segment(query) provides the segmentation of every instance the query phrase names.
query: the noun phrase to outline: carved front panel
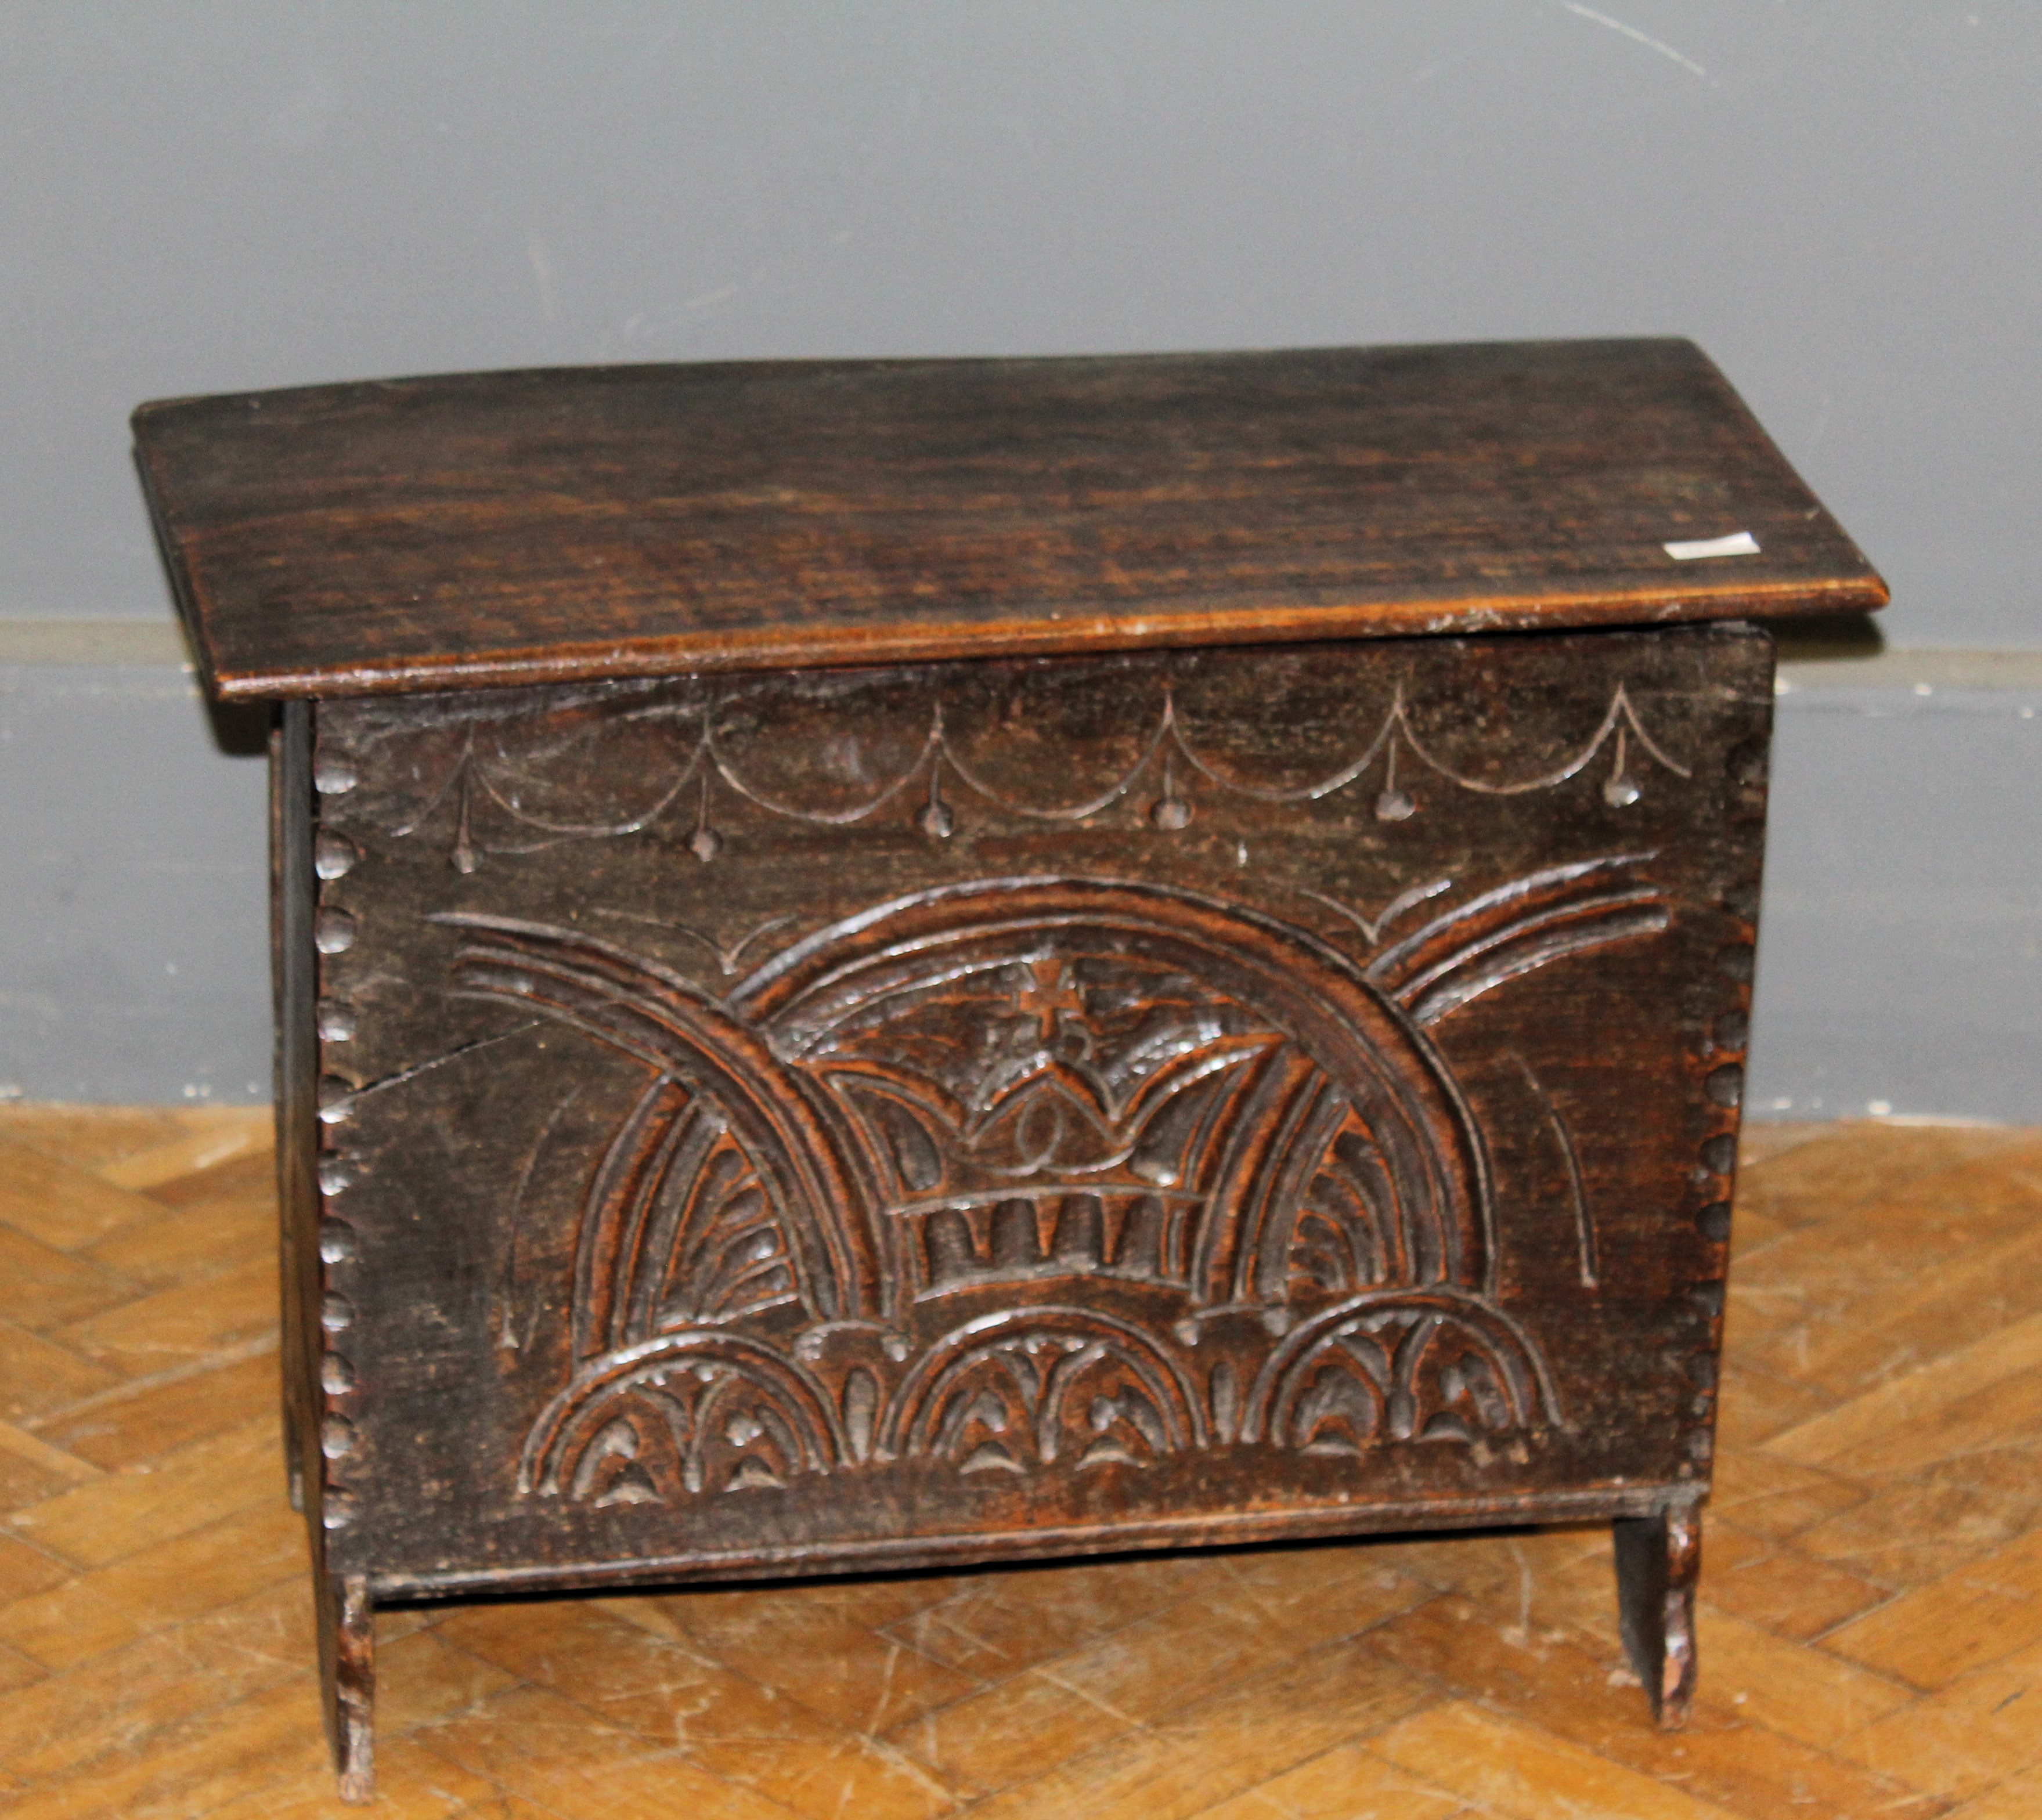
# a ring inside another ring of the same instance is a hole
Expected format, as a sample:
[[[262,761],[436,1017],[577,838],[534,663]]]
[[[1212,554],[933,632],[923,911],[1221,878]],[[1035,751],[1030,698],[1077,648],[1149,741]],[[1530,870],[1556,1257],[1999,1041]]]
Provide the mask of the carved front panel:
[[[322,1082],[331,1344],[327,1402],[338,1555],[400,1577],[628,1560],[772,1564],[832,1548],[934,1554],[1005,1531],[1061,1543],[1370,1520],[1370,1512],[1509,1511],[1542,1494],[1690,1480],[1704,1473],[1759,848],[1771,653],[1758,634],[1710,631],[1245,650],[449,696],[323,707],[319,728]]]

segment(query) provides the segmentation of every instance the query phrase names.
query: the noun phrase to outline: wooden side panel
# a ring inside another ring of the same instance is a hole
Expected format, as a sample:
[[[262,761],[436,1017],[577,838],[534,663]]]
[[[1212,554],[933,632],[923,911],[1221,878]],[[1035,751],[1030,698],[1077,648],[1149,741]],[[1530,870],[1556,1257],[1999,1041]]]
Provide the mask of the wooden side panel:
[[[1770,640],[1740,626],[1657,633],[1328,645],[660,682],[325,705],[319,713],[319,1021],[329,1293],[347,1306],[326,1362],[331,1568],[392,1589],[499,1583],[617,1566],[696,1573],[1491,1517],[1578,1499],[1605,1509],[1704,1484],[1761,843]]]
[[[287,1465],[294,1503],[307,1517],[315,1557],[323,1547],[323,1464],[320,1447],[321,1263],[319,1254],[315,1099],[319,1057],[313,1016],[317,985],[312,929],[317,889],[312,865],[314,793],[312,782],[314,709],[308,704],[290,703],[281,709],[271,747],[272,971],[275,1019],[275,1081],[282,1321],[282,1381]]]

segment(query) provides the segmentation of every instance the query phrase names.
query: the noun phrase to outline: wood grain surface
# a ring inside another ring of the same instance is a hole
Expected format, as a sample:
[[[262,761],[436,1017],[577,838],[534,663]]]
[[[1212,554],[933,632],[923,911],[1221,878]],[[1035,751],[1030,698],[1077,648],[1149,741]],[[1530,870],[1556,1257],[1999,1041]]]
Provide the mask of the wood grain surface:
[[[379,1808],[409,1820],[605,1820],[685,1812],[709,1820],[949,1814],[1118,1820],[1551,1820],[1551,1815],[2028,1820],[2042,1807],[2042,1133],[1862,1126],[1748,1127],[1738,1189],[1718,1468],[1700,1615],[1701,1680],[1688,1731],[1656,1733],[1618,1639],[1607,1526],[1161,1557],[966,1573],[380,1612]],[[304,1533],[288,1508],[276,1420],[274,1192],[267,1111],[15,1106],[0,1118],[0,1812],[13,1820],[306,1820],[343,1813],[321,1738]]]
[[[1697,348],[1658,339],[1061,359],[644,366],[453,376],[167,402],[136,412],[138,459],[207,679],[228,698],[316,695],[1007,653],[1577,625],[1872,609],[1885,588]],[[1745,532],[1758,553],[1676,562],[1665,545]]]

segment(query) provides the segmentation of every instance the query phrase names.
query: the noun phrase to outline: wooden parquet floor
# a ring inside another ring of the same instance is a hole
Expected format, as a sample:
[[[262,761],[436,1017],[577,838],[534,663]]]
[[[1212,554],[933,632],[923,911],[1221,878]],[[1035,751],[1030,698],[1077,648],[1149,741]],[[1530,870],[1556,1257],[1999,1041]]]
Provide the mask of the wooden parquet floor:
[[[1569,1529],[694,1593],[468,1605],[379,1616],[378,1768],[385,1815],[509,1820],[1070,1816],[1093,1820],[1440,1820],[1476,1815],[1670,1820],[2042,1816],[2042,1132],[1860,1126],[1759,1128],[1740,1185],[1716,1493],[1706,1517],[1700,1694],[1689,1732],[1658,1734],[1618,1647],[1607,1534]],[[284,1497],[277,1436],[270,1184],[264,1119],[242,1111],[15,1107],[0,1107],[0,1818],[286,1819],[342,1812],[323,1761],[301,1538]]]

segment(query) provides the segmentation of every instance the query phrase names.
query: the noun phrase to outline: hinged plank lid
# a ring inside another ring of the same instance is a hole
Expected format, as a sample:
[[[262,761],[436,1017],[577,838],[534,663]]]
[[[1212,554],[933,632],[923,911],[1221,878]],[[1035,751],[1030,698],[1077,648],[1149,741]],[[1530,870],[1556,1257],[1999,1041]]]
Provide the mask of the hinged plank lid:
[[[1683,340],[1628,340],[1100,358],[649,365],[465,375],[156,403],[135,414],[139,461],[176,586],[210,684],[225,698],[335,695],[646,675],[1141,647],[1562,627],[1872,609],[1886,588],[1700,350]]]

